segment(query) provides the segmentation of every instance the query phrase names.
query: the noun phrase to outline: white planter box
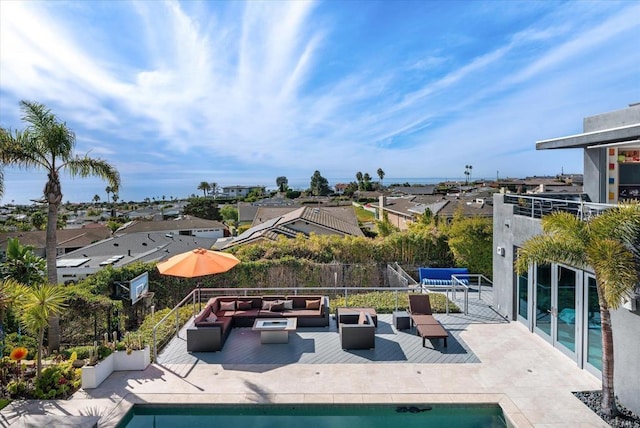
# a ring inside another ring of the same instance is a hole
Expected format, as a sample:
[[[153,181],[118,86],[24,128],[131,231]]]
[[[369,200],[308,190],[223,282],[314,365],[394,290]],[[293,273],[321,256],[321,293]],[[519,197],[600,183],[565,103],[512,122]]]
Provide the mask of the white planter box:
[[[111,354],[94,366],[85,366],[81,368],[82,388],[97,388],[114,370],[114,354]]]
[[[114,361],[114,371],[120,371],[143,370],[150,364],[150,349],[148,345],[144,349],[133,351],[129,354],[125,351],[118,351],[113,354],[115,358]]]
[[[144,370],[150,363],[150,349],[148,345],[142,350],[133,351],[129,354],[125,351],[116,351],[94,366],[83,366],[81,370],[82,374],[82,388],[84,389],[97,387],[114,371]]]

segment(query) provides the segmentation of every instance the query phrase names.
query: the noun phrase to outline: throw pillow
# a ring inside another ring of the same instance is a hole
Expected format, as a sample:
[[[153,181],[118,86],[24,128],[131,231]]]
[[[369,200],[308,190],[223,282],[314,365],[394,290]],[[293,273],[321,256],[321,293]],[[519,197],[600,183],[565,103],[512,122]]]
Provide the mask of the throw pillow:
[[[249,310],[252,308],[252,304],[251,301],[238,301],[238,304],[237,309],[240,310]]]
[[[274,302],[275,301],[270,301],[266,300],[262,302],[262,310],[270,310],[271,306]]]
[[[221,302],[220,303],[220,310],[223,311],[234,311],[235,309],[236,302],[235,301],[223,302],[225,301]]]
[[[287,310],[293,310],[293,301],[291,300],[285,300],[283,301],[284,305],[284,309]]]
[[[358,322],[359,325],[364,325],[368,324],[366,315],[365,313],[361,311],[359,315]]]
[[[217,320],[217,316],[213,313],[211,313],[206,319],[207,322],[215,322]]]
[[[306,300],[306,309],[309,310],[316,310],[320,308],[320,301],[319,299],[317,300]]]
[[[280,312],[284,310],[284,302],[282,301],[276,301],[271,305],[270,310],[272,312]]]

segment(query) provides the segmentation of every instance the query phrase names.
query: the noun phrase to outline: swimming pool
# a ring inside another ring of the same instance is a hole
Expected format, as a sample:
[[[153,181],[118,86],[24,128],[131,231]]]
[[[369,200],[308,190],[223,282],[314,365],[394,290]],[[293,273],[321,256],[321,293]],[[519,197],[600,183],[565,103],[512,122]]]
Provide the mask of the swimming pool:
[[[166,427],[172,428],[193,427],[240,427],[263,428],[271,427],[286,428],[290,427],[337,428],[380,428],[395,427],[410,428],[441,427],[454,428],[507,427],[501,407],[496,404],[463,405],[453,404],[361,405],[277,405],[273,404],[251,405],[237,405],[193,405],[189,406],[165,405],[135,405],[118,426],[119,428]]]

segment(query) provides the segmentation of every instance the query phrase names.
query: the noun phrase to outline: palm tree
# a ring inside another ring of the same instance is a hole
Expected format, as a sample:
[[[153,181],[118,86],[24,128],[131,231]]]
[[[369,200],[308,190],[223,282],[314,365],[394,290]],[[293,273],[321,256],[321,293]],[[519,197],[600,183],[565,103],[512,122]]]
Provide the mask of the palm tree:
[[[356,178],[358,185],[358,190],[363,190],[363,176],[362,172],[358,171],[356,174]]]
[[[114,192],[118,190],[120,183],[119,172],[105,160],[78,155],[73,152],[75,145],[75,134],[44,105],[37,102],[21,101],[20,105],[23,112],[22,120],[29,125],[23,130],[12,132],[5,128],[0,129],[0,160],[3,164],[23,168],[41,169],[47,172],[48,178],[44,188],[44,199],[48,205],[46,236],[47,277],[50,284],[57,284],[57,276],[56,261],[58,210],[63,198],[60,176],[62,170],[74,177],[97,176],[106,180]],[[60,333],[57,316],[51,320],[49,331],[49,346],[53,351],[59,348]]]
[[[105,189],[105,191],[107,194],[107,202],[109,203],[110,201],[109,196],[111,192],[112,194],[113,189],[109,186],[108,185]]]
[[[218,184],[215,182],[211,182],[213,183],[210,183],[211,194],[212,194],[215,200],[216,196],[218,189]]]
[[[640,203],[621,204],[585,222],[569,212],[556,212],[542,218],[543,234],[535,236],[524,243],[518,252],[516,267],[518,273],[526,272],[530,263],[546,264],[556,262],[586,269],[590,267],[595,274],[601,322],[602,342],[602,410],[608,417],[617,414],[614,387],[614,362],[613,333],[611,324],[610,311],[618,308],[624,298],[635,288],[639,278],[640,255],[637,246],[640,241]]]
[[[20,321],[27,331],[37,335],[38,350],[37,355],[37,376],[40,377],[42,365],[42,356],[44,336],[44,332],[49,320],[60,315],[66,306],[65,301],[67,297],[66,288],[44,283],[29,287],[17,283],[13,288],[21,312]]]
[[[204,194],[204,197],[206,197],[208,192],[209,191],[211,187],[209,183],[204,181],[201,181],[197,188],[198,190],[202,190]]]
[[[378,168],[377,170],[377,174],[380,180],[380,187],[382,187],[382,182],[385,175],[385,172],[381,169],[383,168]]]
[[[95,194],[93,198],[94,203],[96,203],[97,204],[100,200],[101,199],[99,195]]]

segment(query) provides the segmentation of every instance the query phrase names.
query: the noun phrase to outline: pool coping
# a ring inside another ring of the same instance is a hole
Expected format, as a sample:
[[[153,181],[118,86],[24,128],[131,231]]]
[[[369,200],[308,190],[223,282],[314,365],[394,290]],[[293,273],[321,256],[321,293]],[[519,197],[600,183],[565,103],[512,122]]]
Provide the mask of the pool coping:
[[[237,394],[189,394],[145,393],[139,394],[129,393],[118,402],[112,410],[101,422],[100,428],[115,428],[127,415],[135,405],[200,405],[233,404],[238,405],[249,404],[258,405],[281,404],[331,404],[338,403],[342,405],[357,404],[378,404],[382,405],[403,404],[419,404],[423,405],[438,404],[458,404],[462,405],[475,404],[498,405],[502,410],[508,428],[529,428],[534,427],[526,417],[506,394],[497,393],[475,394],[425,394],[421,393],[379,394],[309,394],[279,393],[262,395],[241,393]]]

